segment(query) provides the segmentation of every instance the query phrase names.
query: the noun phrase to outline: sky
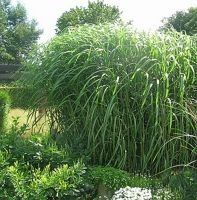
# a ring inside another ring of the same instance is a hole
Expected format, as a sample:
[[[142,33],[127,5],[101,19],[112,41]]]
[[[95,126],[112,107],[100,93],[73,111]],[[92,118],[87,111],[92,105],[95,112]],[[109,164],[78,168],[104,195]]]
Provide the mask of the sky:
[[[122,11],[122,17],[125,22],[132,20],[134,28],[139,30],[152,31],[156,30],[161,24],[161,20],[165,17],[169,17],[177,11],[182,10],[186,10],[190,7],[197,7],[197,0],[104,0],[105,3],[111,5],[115,5],[119,7],[120,11]],[[78,6],[82,6],[86,7],[88,3],[88,0],[11,0],[12,3],[15,4],[18,2],[22,3],[25,7],[27,11],[29,19],[35,19],[38,23],[38,27],[44,31],[40,38],[40,43],[46,42],[55,35],[55,31],[57,19],[61,16],[62,13]]]

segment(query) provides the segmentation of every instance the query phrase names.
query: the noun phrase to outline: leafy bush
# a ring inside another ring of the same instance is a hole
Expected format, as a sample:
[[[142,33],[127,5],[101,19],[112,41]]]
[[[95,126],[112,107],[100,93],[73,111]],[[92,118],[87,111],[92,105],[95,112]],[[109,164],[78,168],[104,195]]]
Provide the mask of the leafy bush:
[[[0,199],[23,199],[44,200],[55,199],[60,200],[67,199],[74,200],[87,198],[88,199],[91,195],[93,188],[89,186],[88,182],[85,180],[86,168],[83,163],[68,159],[68,153],[66,149],[59,149],[50,137],[39,135],[25,137],[25,127],[17,127],[17,123],[15,122],[11,129],[7,132],[0,135]]]
[[[107,165],[131,171],[139,171],[143,173],[156,173],[173,166],[191,163],[196,158],[196,154],[191,148],[197,145],[195,138],[197,131],[196,121],[197,99],[196,93],[197,77],[197,59],[196,55],[197,49],[197,41],[191,37],[174,32],[166,34],[154,34],[136,33],[128,28],[110,25],[100,26],[85,26],[71,29],[67,32],[53,39],[47,46],[40,49],[28,61],[25,75],[21,80],[24,86],[33,88],[32,107],[41,102],[45,93],[47,100],[48,112],[52,122],[56,122],[64,135],[66,143],[70,146],[74,146],[73,138],[79,142],[84,151],[90,155],[92,164]]]
[[[104,167],[98,166],[100,167],[94,167],[90,168],[90,175],[93,179],[95,184],[102,184],[108,188],[114,190],[116,190],[120,188],[128,186],[135,187],[140,187],[144,188],[148,187],[148,188],[152,187],[152,185],[156,180],[152,181],[149,177],[145,177],[138,175],[132,175],[125,171],[111,167]]]
[[[34,135],[30,137],[24,138],[26,133],[26,126],[18,127],[18,123],[16,122],[15,122],[10,130],[6,134],[2,134],[0,137],[0,150],[5,150],[10,153],[9,154],[9,162],[13,164],[16,161],[28,163],[33,166],[33,167],[38,168],[38,167],[42,169],[49,165],[51,169],[53,169],[64,164],[68,163],[72,164],[72,160],[69,159],[68,149],[66,149],[66,147],[60,149],[57,146],[50,138],[51,137],[44,136]]]
[[[60,199],[80,199],[83,195],[80,190],[83,180],[83,175],[85,171],[84,165],[77,163],[72,166],[64,165],[60,166],[57,168],[51,171],[49,166],[45,167],[43,170],[34,168],[28,165],[22,165],[17,162],[16,161],[13,165],[9,166],[0,172],[1,173],[0,186],[1,186],[0,193],[0,197],[4,199],[8,197],[11,198],[22,199],[27,200],[32,199],[37,200]]]
[[[95,199],[99,199],[99,196],[103,198],[106,196],[110,199],[111,199],[116,190],[124,191],[124,187],[125,188],[125,192],[128,193],[130,189],[134,189],[137,188],[141,190],[145,189],[145,190],[149,189],[151,191],[152,197],[151,199],[164,200],[181,200],[182,196],[180,192],[179,191],[169,187],[169,185],[164,186],[161,180],[157,178],[153,178],[150,176],[144,176],[137,174],[129,174],[128,172],[118,169],[116,169],[112,167],[103,167],[100,166],[96,167],[91,167],[88,171],[89,178],[93,183],[94,184],[97,191],[96,193],[98,198]],[[125,195],[121,195],[118,197],[122,196],[123,197]],[[129,195],[126,195],[128,199]]]
[[[3,131],[5,127],[6,120],[10,105],[10,99],[9,95],[5,92],[1,92],[0,90],[0,133],[2,134]]]

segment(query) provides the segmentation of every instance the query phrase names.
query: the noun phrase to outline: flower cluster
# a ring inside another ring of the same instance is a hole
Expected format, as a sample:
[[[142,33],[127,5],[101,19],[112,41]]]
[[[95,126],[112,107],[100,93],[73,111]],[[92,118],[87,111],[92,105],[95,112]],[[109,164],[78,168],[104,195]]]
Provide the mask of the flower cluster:
[[[146,189],[142,188],[134,187],[135,188],[128,187],[124,187],[126,188],[121,188],[117,191],[115,193],[112,198],[112,200],[150,200],[152,197],[151,190]]]
[[[168,189],[167,188],[163,189],[159,189],[155,192],[154,199],[157,200],[168,200],[175,199],[175,198],[174,194]]]

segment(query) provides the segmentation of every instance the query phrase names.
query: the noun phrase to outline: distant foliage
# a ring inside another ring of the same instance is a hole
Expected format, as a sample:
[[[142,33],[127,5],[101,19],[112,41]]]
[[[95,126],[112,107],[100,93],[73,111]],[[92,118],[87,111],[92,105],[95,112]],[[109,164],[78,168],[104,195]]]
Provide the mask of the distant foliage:
[[[27,55],[31,49],[33,44],[35,44],[41,33],[41,31],[37,28],[37,24],[35,20],[30,21],[27,17],[27,13],[23,5],[19,3],[15,6],[11,5],[11,4],[10,0],[0,0],[0,63],[21,63]]]
[[[185,11],[179,11],[175,13],[175,14],[168,18],[163,19],[163,26],[159,28],[161,29],[159,30],[164,30],[164,31],[172,28],[179,32],[184,32],[189,35],[193,35],[197,34],[197,7],[193,7]]]
[[[121,14],[118,8],[119,7],[111,6],[106,4],[102,1],[98,0],[100,1],[92,2],[89,1],[88,6],[87,8],[81,7],[77,7],[66,12],[64,12],[57,22],[57,33],[61,33],[64,29],[65,30],[69,27],[86,24],[96,24],[110,22],[108,23],[113,23],[119,21],[120,21],[120,14]]]

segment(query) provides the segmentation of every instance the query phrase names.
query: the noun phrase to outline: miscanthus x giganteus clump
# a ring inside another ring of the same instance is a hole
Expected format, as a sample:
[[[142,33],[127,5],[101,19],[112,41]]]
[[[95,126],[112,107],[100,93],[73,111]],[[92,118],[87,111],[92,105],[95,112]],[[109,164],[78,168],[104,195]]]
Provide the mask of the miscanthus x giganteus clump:
[[[108,25],[89,26],[85,25],[68,31],[56,37],[45,47],[32,54],[26,66],[25,75],[22,79],[23,84],[33,90],[32,101],[33,109],[42,101],[43,93],[47,96],[47,111],[52,121],[59,125],[60,132],[64,135],[64,143],[68,144],[73,150],[79,153],[86,153],[91,157],[90,162],[94,164],[109,165],[132,171],[155,173],[173,166],[191,163],[195,166],[196,153],[193,149],[197,143],[196,135],[197,135],[196,117],[197,103],[197,71],[197,41],[191,37],[175,32],[170,32],[166,34],[154,34],[138,33],[124,26]]]

